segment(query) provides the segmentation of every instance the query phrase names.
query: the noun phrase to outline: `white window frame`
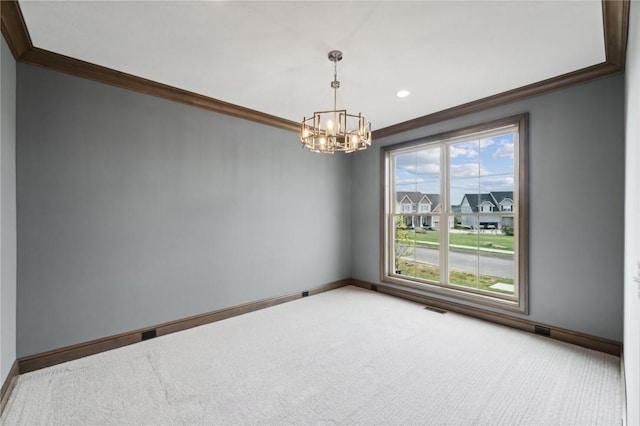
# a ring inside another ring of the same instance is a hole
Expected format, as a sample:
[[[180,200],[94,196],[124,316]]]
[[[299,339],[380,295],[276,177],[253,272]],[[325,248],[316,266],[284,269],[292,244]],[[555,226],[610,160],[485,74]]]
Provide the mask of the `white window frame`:
[[[382,176],[381,281],[404,287],[455,298],[485,306],[521,313],[528,314],[528,139],[528,114],[523,114],[448,132],[381,148]],[[453,217],[463,215],[474,216],[480,219],[480,215],[496,216],[499,223],[505,212],[513,217],[515,242],[514,253],[515,275],[515,287],[513,295],[494,294],[486,291],[448,284],[448,269],[447,264],[449,231],[447,226],[440,228],[440,264],[441,278],[439,283],[396,273],[393,253],[394,223],[396,217],[404,213],[395,213],[395,194],[393,160],[396,155],[425,148],[430,145],[441,147],[441,182],[440,205],[446,207],[430,213],[440,223],[449,224]],[[480,135],[498,134],[512,126],[516,127],[517,140],[514,144],[514,176],[517,181],[514,187],[514,196],[513,205],[518,207],[516,211],[504,212],[499,208],[491,212],[463,213],[450,211],[448,169],[449,145]]]

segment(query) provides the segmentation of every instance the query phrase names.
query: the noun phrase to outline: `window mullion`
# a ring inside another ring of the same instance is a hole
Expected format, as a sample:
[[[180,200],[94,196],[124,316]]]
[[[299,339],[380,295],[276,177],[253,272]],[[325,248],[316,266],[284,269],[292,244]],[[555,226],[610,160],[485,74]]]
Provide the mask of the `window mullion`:
[[[440,188],[441,198],[440,221],[440,236],[439,257],[440,279],[440,283],[446,286],[448,283],[448,267],[449,225],[448,218],[450,204],[449,199],[449,183],[448,179],[449,173],[449,166],[448,162],[449,154],[449,144],[443,143],[440,150]]]
[[[388,213],[386,227],[386,242],[385,246],[386,256],[386,272],[389,276],[395,273],[395,258],[393,254],[395,250],[395,222],[396,218],[395,203],[396,184],[395,179],[396,170],[395,159],[395,155],[391,154],[387,156],[386,160],[387,167],[390,172],[387,178],[387,185],[388,185],[385,208]]]

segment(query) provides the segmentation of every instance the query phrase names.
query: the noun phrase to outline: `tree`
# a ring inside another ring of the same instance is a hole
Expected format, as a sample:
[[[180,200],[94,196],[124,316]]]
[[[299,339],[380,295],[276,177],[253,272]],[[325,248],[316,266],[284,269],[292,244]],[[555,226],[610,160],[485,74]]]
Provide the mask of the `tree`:
[[[411,255],[413,252],[414,241],[410,232],[400,216],[397,216],[395,220],[395,240],[394,244],[395,256],[395,270],[399,271],[400,267],[399,262],[402,257]]]

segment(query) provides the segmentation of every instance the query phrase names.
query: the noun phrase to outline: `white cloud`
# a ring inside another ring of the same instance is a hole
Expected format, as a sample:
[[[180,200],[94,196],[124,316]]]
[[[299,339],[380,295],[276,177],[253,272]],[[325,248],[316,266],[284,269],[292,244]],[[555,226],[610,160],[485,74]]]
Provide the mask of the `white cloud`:
[[[414,164],[401,167],[404,171],[414,174],[440,174],[440,168],[439,164],[429,163],[423,163],[416,165]]]
[[[455,158],[463,156],[467,158],[474,158],[478,157],[478,150],[474,147],[469,147],[468,143],[463,145],[461,144],[459,145],[451,145],[450,150],[450,154],[451,158]]]
[[[465,164],[461,164],[457,165],[453,164],[450,167],[450,173],[452,179],[458,178],[462,178],[477,177],[481,175],[485,175],[490,173],[490,171],[486,169],[481,167],[477,164],[473,163],[469,163]]]
[[[398,156],[396,162],[396,168],[412,174],[434,174],[439,175],[440,171],[440,148],[429,149],[416,152],[415,154]]]
[[[450,186],[452,190],[457,189],[461,189],[465,192],[473,193],[477,193],[479,189],[478,186],[478,182],[476,181],[453,181]]]
[[[397,186],[424,183],[424,179],[406,178],[408,179],[397,179],[396,178],[395,183]]]
[[[417,160],[419,163],[422,162],[439,162],[440,160],[440,150],[441,149],[438,148],[434,149],[430,149],[419,151],[417,153]]]
[[[494,144],[494,141],[491,139],[481,139],[480,142],[480,148],[485,148],[490,146]]]
[[[482,192],[499,191],[514,191],[514,177],[496,177],[498,178],[488,179],[483,178],[481,182],[482,186]]]
[[[501,158],[508,158],[513,159],[514,153],[514,146],[513,142],[501,142],[500,146],[495,152],[492,156],[494,159]]]
[[[440,172],[440,167],[439,163],[432,163],[428,164],[419,164],[417,172],[421,174],[439,174]]]

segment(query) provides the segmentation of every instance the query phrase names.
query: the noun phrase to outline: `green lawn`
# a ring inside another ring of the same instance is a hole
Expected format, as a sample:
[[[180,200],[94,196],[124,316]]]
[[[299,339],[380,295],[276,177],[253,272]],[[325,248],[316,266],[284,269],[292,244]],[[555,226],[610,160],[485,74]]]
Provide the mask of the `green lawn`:
[[[510,251],[514,251],[514,237],[501,234],[480,234],[478,239],[478,234],[474,233],[452,233],[449,235],[450,245],[459,245],[473,247],[477,247],[479,242],[480,248],[489,248]],[[407,238],[413,240],[414,236],[416,241],[430,242],[435,243],[439,242],[439,231],[426,231],[426,233],[417,233],[411,230],[406,230]]]
[[[475,274],[451,270],[450,273],[450,283],[467,287],[476,288],[495,293],[507,294],[512,295],[512,292],[490,288],[490,286],[498,282],[509,284],[514,284],[514,280],[508,278],[496,277],[485,275],[480,275],[479,279],[479,283],[477,283],[478,278]],[[402,275],[414,277],[439,282],[440,280],[440,274],[438,266],[410,262],[403,260],[399,260],[398,265]]]

